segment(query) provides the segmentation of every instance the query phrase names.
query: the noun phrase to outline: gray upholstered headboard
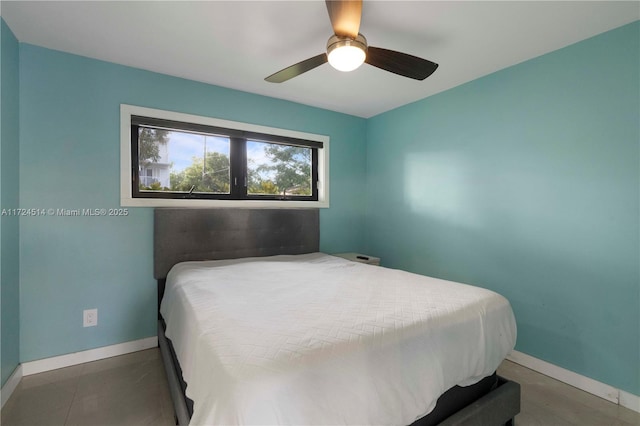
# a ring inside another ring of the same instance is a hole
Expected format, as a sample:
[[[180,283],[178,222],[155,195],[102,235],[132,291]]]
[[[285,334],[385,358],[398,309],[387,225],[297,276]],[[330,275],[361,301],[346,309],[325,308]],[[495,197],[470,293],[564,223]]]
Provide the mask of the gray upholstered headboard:
[[[227,259],[285,254],[301,254],[319,251],[319,209],[204,209],[156,208],[154,215],[154,278],[163,280],[173,265],[182,261]]]

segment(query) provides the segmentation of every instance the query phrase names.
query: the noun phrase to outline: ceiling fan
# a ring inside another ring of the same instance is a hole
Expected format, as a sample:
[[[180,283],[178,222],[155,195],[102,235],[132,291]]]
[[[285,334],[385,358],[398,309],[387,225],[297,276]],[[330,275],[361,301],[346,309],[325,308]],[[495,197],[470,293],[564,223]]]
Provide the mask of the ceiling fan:
[[[305,60],[281,70],[265,78],[266,82],[281,83],[315,68],[327,62],[340,71],[351,71],[357,68],[364,62],[381,69],[406,77],[418,80],[423,80],[432,74],[437,68],[438,64],[415,56],[391,50],[368,46],[366,39],[359,31],[362,12],[362,0],[325,0],[329,16],[334,32],[327,42],[327,52]]]

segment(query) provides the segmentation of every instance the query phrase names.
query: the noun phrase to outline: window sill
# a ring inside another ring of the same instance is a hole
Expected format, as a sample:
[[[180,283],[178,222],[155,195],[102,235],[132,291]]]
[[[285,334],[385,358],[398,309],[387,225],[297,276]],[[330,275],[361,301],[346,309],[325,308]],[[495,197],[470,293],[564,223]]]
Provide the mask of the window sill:
[[[191,199],[165,199],[143,198],[121,198],[121,206],[126,207],[175,207],[198,208],[262,208],[266,209],[287,208],[329,208],[329,201],[291,201],[269,200],[213,200]]]

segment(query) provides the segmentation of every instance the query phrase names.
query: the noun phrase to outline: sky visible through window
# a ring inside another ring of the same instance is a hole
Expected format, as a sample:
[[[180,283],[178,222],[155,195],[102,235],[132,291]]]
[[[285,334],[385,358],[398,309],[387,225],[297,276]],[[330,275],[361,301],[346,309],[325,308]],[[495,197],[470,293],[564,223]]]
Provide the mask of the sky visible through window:
[[[229,156],[229,139],[215,136],[181,132],[169,132],[168,153],[168,162],[171,163],[171,170],[174,172],[179,172],[190,166],[193,162],[194,157],[202,159],[206,148],[206,152],[218,152]]]
[[[205,151],[205,142],[207,152],[219,152],[229,157],[229,139],[225,137],[184,132],[177,132],[173,131],[168,134],[169,138],[168,145],[168,161],[171,165],[171,172],[180,172],[191,165],[194,157],[202,158]],[[253,160],[257,164],[270,163],[272,162],[265,153],[265,144],[248,142],[247,145],[247,157]]]

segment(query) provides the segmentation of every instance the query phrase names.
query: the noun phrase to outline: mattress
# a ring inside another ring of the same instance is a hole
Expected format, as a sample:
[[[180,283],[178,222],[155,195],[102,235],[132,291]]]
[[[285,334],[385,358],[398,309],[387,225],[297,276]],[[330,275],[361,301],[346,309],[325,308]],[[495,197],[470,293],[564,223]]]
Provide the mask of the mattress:
[[[407,425],[429,413],[442,393],[455,385],[468,386],[493,373],[516,343],[516,324],[509,302],[497,293],[481,288],[386,268],[358,263],[320,253],[303,255],[179,263],[169,272],[160,311],[166,323],[166,335],[172,342],[187,385],[186,395],[195,402],[191,424],[302,424],[307,425],[372,424]]]

